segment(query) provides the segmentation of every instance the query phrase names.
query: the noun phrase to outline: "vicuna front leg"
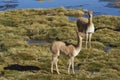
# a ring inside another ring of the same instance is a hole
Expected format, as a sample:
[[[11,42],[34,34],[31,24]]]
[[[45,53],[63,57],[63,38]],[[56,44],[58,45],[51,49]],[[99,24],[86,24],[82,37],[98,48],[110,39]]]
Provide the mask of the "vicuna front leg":
[[[73,74],[75,74],[74,69],[74,57],[72,57],[71,60],[72,64],[72,68]]]
[[[69,57],[68,64],[68,74],[70,74],[70,70],[71,64],[71,59]]]
[[[87,50],[88,47],[91,48],[91,41],[92,33],[86,33],[86,46],[85,46]]]
[[[85,44],[86,42],[85,46],[86,50],[88,47],[88,42],[89,36],[88,38],[88,33],[86,33],[85,37],[86,39]]]
[[[52,56],[51,67],[51,73],[53,73],[53,67],[54,63],[53,58]]]
[[[91,40],[92,34],[89,34],[89,46],[91,49]]]
[[[69,58],[68,63],[69,63],[68,68],[68,74],[70,74],[70,68],[72,67],[73,74],[75,74],[74,69],[74,57],[70,57],[72,58]]]

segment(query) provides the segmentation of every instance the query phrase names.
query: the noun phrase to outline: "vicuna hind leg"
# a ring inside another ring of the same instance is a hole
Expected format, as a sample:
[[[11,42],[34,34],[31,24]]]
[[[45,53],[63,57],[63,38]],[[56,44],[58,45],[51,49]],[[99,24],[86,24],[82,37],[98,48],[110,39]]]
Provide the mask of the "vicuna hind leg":
[[[56,57],[52,57],[51,68],[51,73],[53,73],[53,67],[55,63],[57,73],[60,74],[59,71],[57,63],[58,61],[58,56],[54,56]]]
[[[54,60],[52,55],[51,67],[51,73],[53,73],[53,70]]]
[[[56,70],[58,74],[60,74],[59,71],[57,64],[58,62],[58,58],[57,56],[55,60]]]

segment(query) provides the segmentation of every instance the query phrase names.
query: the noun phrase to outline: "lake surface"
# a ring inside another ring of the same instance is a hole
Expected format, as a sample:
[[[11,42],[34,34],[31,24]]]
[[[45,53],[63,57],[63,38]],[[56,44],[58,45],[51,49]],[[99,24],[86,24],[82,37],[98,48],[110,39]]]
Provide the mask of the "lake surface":
[[[84,9],[91,10],[95,12],[95,16],[100,15],[113,15],[120,16],[120,8],[114,8],[106,6],[111,2],[109,2],[98,0],[0,0],[0,11],[10,10],[19,9],[34,8],[50,8],[63,7],[69,9]]]

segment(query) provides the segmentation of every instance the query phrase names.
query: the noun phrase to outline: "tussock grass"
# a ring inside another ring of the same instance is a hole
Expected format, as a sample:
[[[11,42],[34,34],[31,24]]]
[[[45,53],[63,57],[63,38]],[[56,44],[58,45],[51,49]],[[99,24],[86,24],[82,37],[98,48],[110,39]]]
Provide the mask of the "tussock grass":
[[[107,45],[109,45],[119,47],[120,46],[119,43],[120,37],[119,39],[120,33],[120,32],[112,30],[107,29],[103,29],[103,30],[96,31],[96,34],[94,34],[94,38],[92,38],[103,43]],[[103,34],[104,34],[104,35],[103,36]]]
[[[120,20],[120,17],[114,16],[110,16],[112,15],[107,16],[103,15],[104,16],[98,16],[94,18],[94,21],[96,28],[100,29],[99,28],[105,29],[104,28],[116,30],[117,29],[120,27],[119,25],[120,23],[119,18]]]
[[[59,40],[69,43],[76,44],[77,42],[76,29],[76,24],[74,21],[70,21],[67,16],[72,16],[76,17],[81,16],[85,13],[81,10],[67,10],[63,8],[57,8],[53,9],[35,9],[19,10],[0,12],[0,75],[3,75],[0,79],[19,80],[27,80],[25,79],[32,80],[68,80],[68,79],[72,80],[76,79],[81,80],[108,80],[112,79],[115,80],[119,80],[120,62],[119,64],[120,48],[120,17],[114,16],[104,16],[106,15],[94,17],[94,22],[96,29],[95,33],[93,34],[92,41],[92,48],[90,49],[85,49],[84,46],[85,46],[84,41],[86,39],[83,39],[83,48],[79,54],[75,59],[75,69],[76,74],[74,75],[68,75],[67,73],[68,57],[63,56],[62,54],[59,58],[58,66],[60,70],[61,74],[62,75],[57,75],[57,73],[51,74],[50,71],[50,67],[51,55],[52,55],[51,51],[50,51],[51,42]],[[31,66],[41,68],[38,70],[26,70],[20,71],[15,68],[13,69],[15,70],[8,69],[4,69],[7,67],[11,65],[16,65],[16,64],[20,66]],[[29,40],[33,40],[37,41],[44,40],[50,42],[50,43],[42,44],[29,44],[28,42]],[[105,50],[105,48],[110,46],[111,47],[109,50]]]

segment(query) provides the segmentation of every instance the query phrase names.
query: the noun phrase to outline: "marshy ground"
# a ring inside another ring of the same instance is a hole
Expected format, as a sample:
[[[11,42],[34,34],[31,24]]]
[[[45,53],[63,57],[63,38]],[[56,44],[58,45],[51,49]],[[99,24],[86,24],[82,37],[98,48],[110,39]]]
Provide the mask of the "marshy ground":
[[[93,34],[92,41],[92,48],[90,49],[86,49],[84,48],[85,46],[83,41],[83,49],[75,59],[75,70],[76,74],[74,75],[68,75],[67,72],[67,57],[61,55],[60,57],[58,66],[60,70],[61,75],[57,75],[57,73],[52,74],[50,73],[51,55],[50,46],[53,41],[60,40],[69,43],[77,44],[76,27],[76,22],[74,21],[69,20],[68,16],[77,17],[83,16],[84,12],[83,10],[66,10],[62,8],[56,8],[54,9],[46,9],[42,10],[37,9],[19,10],[0,12],[0,79],[3,80],[120,80],[120,26],[120,17],[114,16],[97,16],[93,18],[96,29],[95,33]],[[29,44],[28,41],[30,40],[41,41],[46,41],[46,43],[44,44]]]

